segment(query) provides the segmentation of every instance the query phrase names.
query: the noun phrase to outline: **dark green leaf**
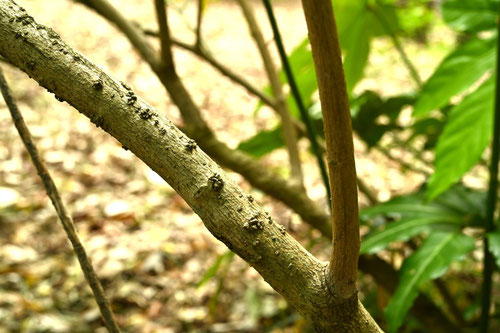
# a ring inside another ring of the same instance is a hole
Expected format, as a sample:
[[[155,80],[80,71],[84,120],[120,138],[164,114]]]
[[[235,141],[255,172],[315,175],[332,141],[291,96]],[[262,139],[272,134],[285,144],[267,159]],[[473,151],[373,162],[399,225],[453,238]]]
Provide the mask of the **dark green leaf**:
[[[485,82],[475,91],[469,95],[458,105],[451,110],[449,117],[442,134],[439,139],[436,149],[435,156],[435,172],[431,177],[429,181],[427,195],[428,199],[432,199],[458,181],[468,171],[477,163],[491,138],[492,132],[492,126],[495,79],[492,77]]]
[[[497,24],[498,0],[446,0],[442,6],[442,11],[444,19],[451,27],[457,30],[475,33],[480,31],[494,29]]]
[[[486,72],[494,69],[495,64],[496,52],[495,47],[497,38],[483,39],[476,38],[461,46],[456,49],[444,59],[433,74],[424,85],[414,108],[414,116],[424,116],[434,109],[441,108],[449,102],[450,98],[462,92],[473,84]]]
[[[277,126],[274,130],[265,130],[258,133],[254,136],[247,140],[240,143],[237,149],[245,152],[257,158],[261,157],[267,154],[276,149],[280,148],[284,146],[284,141],[281,126]]]
[[[487,235],[488,240],[489,244],[489,248],[490,252],[495,256],[497,266],[500,267],[500,231],[497,230],[497,231],[489,233]]]
[[[397,222],[390,223],[384,230],[372,233],[363,240],[360,251],[361,254],[372,253],[378,252],[394,241],[405,241],[418,234],[425,232],[435,231],[436,229],[459,230],[461,219],[454,218],[453,216],[445,215],[446,216],[424,217],[415,217],[402,219]]]
[[[353,130],[360,136],[362,140],[366,142],[369,148],[375,146],[386,132],[400,127],[397,123],[397,119],[401,111],[404,106],[412,103],[413,99],[407,96],[398,96],[383,100],[375,93],[371,91],[366,91],[352,102],[356,107],[357,111],[354,112],[352,119]],[[378,118],[383,115],[387,117],[388,121],[382,124]]]
[[[443,274],[452,262],[460,259],[466,254],[474,249],[474,239],[459,233],[437,232],[432,232],[417,251],[404,261],[400,271],[400,282],[397,289],[385,311],[389,332],[396,332],[402,323],[409,309],[418,295],[419,287],[424,283],[432,279],[437,278]]]

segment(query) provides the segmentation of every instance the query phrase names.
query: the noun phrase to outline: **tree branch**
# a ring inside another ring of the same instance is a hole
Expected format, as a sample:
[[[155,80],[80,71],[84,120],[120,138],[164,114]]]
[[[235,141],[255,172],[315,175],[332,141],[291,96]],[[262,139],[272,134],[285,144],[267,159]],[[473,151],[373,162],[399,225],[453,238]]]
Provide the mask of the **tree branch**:
[[[105,324],[109,332],[120,332],[109,303],[106,297],[101,284],[88,256],[85,249],[78,236],[75,226],[62,201],[56,186],[45,164],[41,158],[38,150],[34,142],[20,111],[15,102],[9,87],[5,79],[2,68],[0,66],[0,89],[6,103],[11,114],[13,121],[39,175],[45,188],[47,194],[51,200],[60,220],[67,237],[71,243],[75,254],[85,277],[88,282],[100,311]]]
[[[171,50],[171,43],[170,34],[168,26],[168,19],[166,13],[165,0],[154,0],[155,7],[159,29],[160,42],[161,48],[161,52],[160,71],[166,68],[172,70],[175,74],[175,69],[174,62]]]
[[[260,53],[265,70],[270,83],[272,92],[276,99],[276,110],[280,116],[283,130],[283,134],[288,151],[290,161],[292,177],[300,184],[303,185],[303,180],[301,164],[297,144],[297,134],[293,124],[279,77],[273,61],[266,44],[263,36],[258,25],[251,7],[246,0],[237,0],[242,10],[252,36]]]
[[[201,218],[204,224],[211,233],[256,269],[272,287],[285,297],[289,303],[318,328],[351,332],[380,332],[379,328],[357,299],[344,301],[328,297],[325,272],[326,265],[313,257],[258,205],[247,197],[235,183],[225,175],[224,171],[167,119],[135,94],[128,86],[115,80],[70,47],[51,29],[36,23],[32,17],[10,0],[0,0],[0,54],[40,83],[44,87],[69,103],[93,122],[121,142],[169,183]],[[353,311],[346,313],[346,302]]]
[[[174,103],[177,105],[186,124],[185,131],[191,137],[196,140],[202,149],[219,163],[241,174],[255,187],[283,202],[301,216],[305,221],[321,231],[324,235],[331,237],[331,226],[330,219],[327,213],[310,199],[302,188],[271,171],[259,162],[243,152],[231,149],[217,139],[207,126],[200,113],[178,76],[171,70],[167,69],[160,71],[156,65],[149,63],[153,70],[167,90]],[[98,11],[98,13],[117,26],[130,40],[134,44],[131,38],[139,34],[138,28],[131,24],[113,8],[111,12],[103,11]],[[91,8],[95,5],[99,8],[107,8],[111,6],[104,0],[86,0],[85,4]],[[136,30],[129,36],[129,30],[120,28],[129,26]],[[147,42],[142,38],[141,45]],[[141,52],[142,48],[137,50],[144,56]]]
[[[319,264],[301,249],[296,257],[292,249],[298,245],[285,234],[282,244],[282,227],[278,235],[274,232],[275,224],[265,229],[266,234],[238,233],[252,217],[252,212],[263,212],[256,204],[247,199],[231,180],[227,180],[220,169],[167,119],[137,97],[126,84],[115,81],[80,54],[67,46],[53,30],[33,22],[26,12],[8,0],[0,0],[0,56],[10,63],[26,72],[60,99],[64,99],[121,142],[156,171],[178,191],[202,218],[210,231],[235,252],[259,266],[269,265],[269,271],[262,276],[269,282],[284,279],[284,284],[278,287],[278,292],[293,280],[300,286],[300,290],[290,291],[292,297],[314,288],[323,278],[318,279],[314,268]],[[284,179],[278,178],[247,155],[231,151],[227,146],[209,141],[206,146],[213,149],[212,153],[229,164],[242,168],[242,175],[257,183],[253,185],[276,197],[282,195],[283,201],[301,214],[306,221],[315,222],[322,234],[331,238],[328,215],[311,201],[303,192],[295,192]],[[213,191],[213,187],[219,188],[220,183],[213,173],[220,172],[225,189],[236,187],[240,194],[231,196],[221,208],[217,197],[201,204],[196,204]],[[436,323],[447,323],[440,315],[440,309],[416,302],[417,318],[424,322],[435,319]],[[391,280],[386,279],[384,273],[398,277],[396,273],[381,266],[372,266],[361,263],[362,269],[373,276],[379,284],[390,287]],[[324,303],[327,292],[322,288],[315,297],[314,309],[324,309],[323,304],[330,311],[341,311],[344,306],[330,306],[331,299]],[[268,251],[270,246],[277,260],[264,259],[259,253]],[[357,315],[368,316],[363,308],[343,317],[343,321]],[[429,331],[442,332],[438,326],[429,325]],[[269,245],[267,232],[272,232],[270,240],[276,245]],[[265,246],[261,248],[260,239],[265,239]],[[291,255],[292,262],[282,257]],[[295,269],[296,265],[299,270],[297,281]],[[19,24],[18,17],[27,24]],[[274,269],[280,272],[273,277]],[[239,234],[233,240],[233,233]],[[293,194],[287,198],[288,191]]]
[[[348,298],[356,295],[357,267],[360,243],[356,175],[353,143],[349,104],[341,58],[341,54],[331,0],[303,0],[302,2],[307,23],[312,50],[317,76],[325,130],[326,150],[326,155],[332,193],[333,237],[333,251],[330,263],[330,283],[333,287],[336,294],[344,298]]]

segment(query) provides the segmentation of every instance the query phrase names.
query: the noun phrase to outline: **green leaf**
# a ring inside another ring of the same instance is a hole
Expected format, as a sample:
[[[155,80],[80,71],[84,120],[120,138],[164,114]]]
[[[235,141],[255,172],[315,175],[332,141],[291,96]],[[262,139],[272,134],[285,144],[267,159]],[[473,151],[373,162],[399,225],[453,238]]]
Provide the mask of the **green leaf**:
[[[485,82],[475,91],[469,95],[458,105],[450,111],[449,117],[442,134],[438,141],[435,154],[435,171],[429,181],[427,195],[427,199],[432,199],[458,181],[468,171],[477,163],[489,142],[492,134],[492,125],[494,98],[495,77],[492,77]]]
[[[448,0],[443,3],[442,8],[443,17],[446,23],[456,30],[475,33],[496,28],[497,22],[498,0]]]
[[[437,278],[443,274],[452,262],[460,259],[466,254],[474,249],[474,238],[458,233],[432,232],[417,251],[404,261],[400,271],[400,282],[397,289],[385,311],[389,332],[396,332],[402,323],[409,309],[418,295],[419,287],[424,283],[432,279]]]
[[[423,232],[429,232],[438,229],[459,230],[461,219],[457,219],[452,216],[437,216],[433,217],[422,217],[401,219],[400,221],[391,223],[383,230],[370,234],[367,238],[363,240],[360,251],[361,254],[375,253],[386,247],[392,242],[397,241],[405,241],[414,236]]]
[[[474,39],[456,49],[443,60],[436,70],[424,85],[414,108],[414,116],[423,116],[435,109],[441,108],[449,102],[450,98],[462,92],[473,84],[486,72],[494,69],[496,56],[496,38],[488,39]]]
[[[277,126],[274,130],[265,130],[258,133],[254,136],[249,139],[242,142],[238,145],[237,149],[245,152],[249,154],[254,157],[258,158],[263,156],[267,154],[276,149],[280,148],[284,146],[284,141],[281,126]]]
[[[376,145],[385,133],[388,131],[400,128],[397,122],[397,119],[403,107],[412,103],[414,99],[408,96],[397,96],[384,100],[378,95],[371,91],[366,91],[353,101],[353,105],[357,105],[355,113],[352,118],[352,125],[354,130],[368,146],[370,148]],[[388,123],[382,124],[377,119],[383,115],[388,117]]]
[[[489,233],[487,235],[489,247],[490,252],[492,253],[496,260],[496,264],[500,267],[500,230],[497,230],[497,231]]]
[[[218,256],[213,264],[208,269],[197,284],[196,287],[197,289],[205,284],[216,275],[220,268],[223,262],[227,260],[228,261],[232,260],[234,253],[230,251],[228,251]]]

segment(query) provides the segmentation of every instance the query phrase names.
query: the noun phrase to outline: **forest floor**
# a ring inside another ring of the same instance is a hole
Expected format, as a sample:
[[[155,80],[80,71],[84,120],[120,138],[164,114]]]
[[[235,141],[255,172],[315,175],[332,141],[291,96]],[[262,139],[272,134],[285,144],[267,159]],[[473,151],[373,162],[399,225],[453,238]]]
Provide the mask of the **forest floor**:
[[[27,123],[58,186],[113,305],[119,324],[128,332],[229,332],[240,331],[299,332],[304,324],[280,296],[245,262],[227,254],[227,249],[206,230],[200,220],[168,184],[114,140],[65,103],[61,103],[17,69],[2,64]],[[51,205],[12,124],[4,103],[0,104],[0,332],[105,332],[100,325],[99,313]],[[38,22],[54,28],[66,42],[116,78],[128,83],[139,95],[175,122],[180,123],[178,111],[154,75],[117,30],[91,11],[68,0],[17,0]],[[276,122],[274,113],[265,108],[255,115],[256,100],[202,61],[183,51],[176,51],[175,60],[179,73],[220,139],[234,148],[241,141]],[[209,2],[203,25],[203,38],[216,58],[259,87],[267,84],[260,60],[238,6],[232,1]],[[401,168],[398,164],[373,151],[369,152],[360,140],[355,140],[358,174],[382,201],[396,194],[407,193],[421,185],[423,176]],[[415,88],[406,70],[387,39],[375,41],[366,75],[357,90],[372,89],[386,96],[408,91]],[[312,231],[284,206],[252,188],[238,174],[230,173],[242,186],[315,255],[322,259],[329,258],[329,244]],[[288,52],[307,35],[299,1],[276,1],[276,12]],[[404,45],[424,77],[430,74],[450,45],[438,39],[434,48],[423,48],[411,41]],[[194,1],[173,1],[172,32],[179,39],[192,41],[196,8]],[[147,28],[156,29],[153,1],[113,0],[125,15]],[[324,204],[325,193],[313,158],[307,151],[307,144],[304,139],[300,144],[307,188],[311,197]],[[286,152],[277,151],[261,159],[264,164],[286,175]],[[256,3],[258,17],[267,39],[271,42],[271,33],[262,7]],[[218,260],[222,264],[217,274],[198,286],[207,271]],[[360,204],[366,206],[367,200],[361,195]],[[405,158],[404,152],[394,151],[401,158]]]

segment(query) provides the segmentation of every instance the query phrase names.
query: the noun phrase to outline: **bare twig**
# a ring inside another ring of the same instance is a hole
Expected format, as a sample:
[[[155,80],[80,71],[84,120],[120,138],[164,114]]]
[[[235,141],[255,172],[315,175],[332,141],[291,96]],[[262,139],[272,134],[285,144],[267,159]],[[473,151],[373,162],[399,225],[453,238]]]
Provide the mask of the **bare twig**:
[[[292,177],[300,184],[303,184],[303,180],[301,164],[297,144],[297,134],[293,124],[291,115],[288,108],[285,97],[279,77],[273,61],[252,9],[246,0],[237,0],[241,8],[248,25],[250,31],[260,53],[265,70],[270,83],[273,94],[276,99],[276,110],[281,118],[283,133],[289,156]]]
[[[352,132],[349,103],[342,64],[341,53],[331,0],[303,0],[302,2],[307,23],[312,50],[317,76],[325,130],[327,164],[330,177],[330,182],[333,198],[332,202],[333,228],[333,248],[330,263],[329,283],[336,295],[346,299],[356,296],[357,267],[360,247],[358,212],[357,183]]]
[[[390,37],[395,47],[408,70],[412,78],[415,82],[419,88],[422,88],[423,84],[418,72],[415,67],[411,61],[408,57],[397,35],[391,27],[384,16],[376,10],[370,5],[367,5],[367,7],[374,15],[379,21]],[[379,3],[379,1],[376,2]]]
[[[222,74],[234,82],[238,84],[247,90],[251,94],[257,97],[265,104],[269,106],[274,109],[276,108],[276,103],[268,96],[255,87],[250,83],[240,76],[235,73],[230,69],[222,64],[218,61],[206,50],[204,46],[200,45],[198,47],[190,45],[175,39],[172,39],[172,44],[180,48],[190,52],[194,54],[202,59],[208,63]]]
[[[395,156],[390,152],[390,150],[385,147],[379,145],[375,147],[375,148],[385,155],[387,158],[399,164],[404,168],[409,170],[420,174],[426,177],[430,177],[430,173],[426,170],[414,165],[410,164],[406,162],[402,159]]]
[[[160,67],[163,69],[167,68],[175,72],[174,62],[171,50],[171,44],[170,33],[168,27],[166,11],[165,4],[165,0],[154,0],[155,7],[159,29],[160,42],[161,46],[161,56]]]
[[[201,33],[202,24],[203,14],[205,7],[205,0],[198,0],[198,1],[197,22],[195,30],[196,40],[195,39],[195,44],[198,48],[201,44],[201,39],[202,31]]]
[[[109,332],[121,332],[114,318],[111,308],[95,271],[77,234],[76,228],[61,199],[56,186],[51,177],[48,170],[41,158],[38,150],[19,110],[3,74],[2,68],[0,66],[0,89],[11,114],[13,121],[39,175],[44,185],[46,191],[53,204],[68,238],[71,243],[85,277],[91,288],[106,326]]]

